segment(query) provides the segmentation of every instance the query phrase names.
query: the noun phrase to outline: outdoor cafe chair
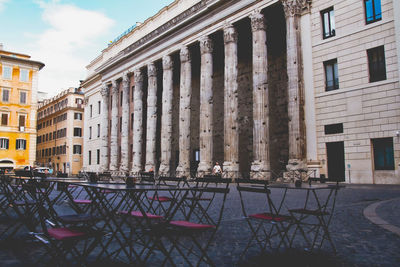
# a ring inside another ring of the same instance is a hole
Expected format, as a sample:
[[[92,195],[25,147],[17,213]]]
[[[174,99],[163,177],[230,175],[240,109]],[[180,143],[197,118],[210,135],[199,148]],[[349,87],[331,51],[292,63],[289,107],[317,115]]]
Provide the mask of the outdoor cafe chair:
[[[100,243],[103,236],[102,232],[88,225],[79,225],[63,226],[45,207],[44,203],[40,201],[39,208],[39,215],[41,228],[41,232],[37,232],[33,233],[34,237],[42,243],[45,247],[47,252],[38,259],[41,260],[46,260],[46,264],[63,265],[85,265],[88,257]],[[49,262],[45,256],[51,256],[51,261]]]
[[[160,238],[159,248],[163,249],[165,256],[163,264],[169,263],[173,265],[182,263],[189,266],[197,266],[201,264],[214,265],[213,261],[207,252],[215,237],[222,220],[226,198],[229,191],[229,185],[230,179],[225,179],[222,184],[214,180],[204,181],[198,181],[188,192],[175,208],[174,212],[171,212],[170,216],[162,226],[160,234],[166,237],[168,242]],[[207,202],[205,206],[199,203],[203,201]],[[186,212],[177,212],[184,208]],[[178,260],[183,262],[177,263]]]
[[[292,224],[292,217],[288,214],[282,214],[280,207],[275,206],[271,198],[271,192],[268,186],[268,181],[245,179],[236,179],[237,189],[239,193],[243,215],[247,223],[251,233],[251,235],[240,257],[241,259],[251,247],[257,245],[261,251],[265,251],[268,249],[278,249],[283,245],[288,246],[290,241],[288,233]],[[259,197],[263,198],[263,205],[257,207],[257,209],[250,205],[251,201],[254,197]]]

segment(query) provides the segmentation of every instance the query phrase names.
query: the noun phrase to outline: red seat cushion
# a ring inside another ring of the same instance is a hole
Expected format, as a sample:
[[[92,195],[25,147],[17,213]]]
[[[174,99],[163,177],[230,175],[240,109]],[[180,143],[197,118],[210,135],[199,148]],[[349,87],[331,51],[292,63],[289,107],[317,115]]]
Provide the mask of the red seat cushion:
[[[52,237],[58,240],[62,240],[71,238],[80,237],[85,235],[85,233],[73,230],[66,228],[50,228],[52,229],[48,229],[48,234]]]
[[[164,218],[163,216],[149,213],[146,213],[146,216],[150,219],[160,219]],[[143,212],[137,211],[133,211],[129,214],[132,216],[142,218],[144,217],[142,213]],[[126,214],[124,215],[128,214],[128,211],[121,211],[118,213],[122,214]]]
[[[115,193],[115,191],[109,190],[104,190],[101,192],[107,194],[114,193]]]
[[[154,196],[156,197],[152,196],[154,197],[148,197],[149,200],[155,200],[161,202],[167,202],[172,200],[172,198],[164,196]]]
[[[290,218],[289,216],[279,215],[274,215],[270,213],[259,213],[257,214],[253,214],[248,216],[251,218],[266,220],[272,220],[277,222],[289,220]]]
[[[215,228],[215,226],[211,225],[204,224],[200,224],[187,221],[171,221],[170,224],[171,225],[178,227],[180,227],[188,229],[206,229]]]
[[[92,201],[91,200],[81,199],[74,199],[74,201],[73,199],[74,203],[79,204],[91,204]]]

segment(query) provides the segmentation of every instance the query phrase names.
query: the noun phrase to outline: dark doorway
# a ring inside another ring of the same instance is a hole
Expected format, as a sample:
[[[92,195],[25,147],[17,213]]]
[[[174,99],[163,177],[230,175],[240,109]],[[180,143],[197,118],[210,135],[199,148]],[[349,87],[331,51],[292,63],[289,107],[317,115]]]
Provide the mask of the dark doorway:
[[[344,147],[344,142],[329,142],[331,143],[326,143],[327,155],[328,175],[328,179],[332,181],[345,181],[345,168]]]

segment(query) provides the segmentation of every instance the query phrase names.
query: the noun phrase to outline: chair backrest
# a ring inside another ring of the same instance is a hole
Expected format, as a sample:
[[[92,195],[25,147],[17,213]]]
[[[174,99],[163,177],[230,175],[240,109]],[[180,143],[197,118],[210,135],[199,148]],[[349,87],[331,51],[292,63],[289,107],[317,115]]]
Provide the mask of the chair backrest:
[[[139,173],[140,178],[140,182],[152,183],[156,183],[155,182],[154,172],[143,172],[143,171]]]
[[[181,177],[163,176],[159,176],[157,179],[157,184],[160,185],[164,185],[178,187],[186,186],[187,185],[187,181],[186,177]]]

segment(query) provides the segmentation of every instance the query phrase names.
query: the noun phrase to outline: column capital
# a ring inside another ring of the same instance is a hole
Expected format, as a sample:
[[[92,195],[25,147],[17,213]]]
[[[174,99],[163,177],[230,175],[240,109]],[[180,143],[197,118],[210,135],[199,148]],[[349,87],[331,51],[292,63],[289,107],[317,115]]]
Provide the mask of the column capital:
[[[311,0],[281,0],[283,6],[284,12],[286,17],[292,17],[297,15],[301,15],[301,14],[303,10],[311,5]]]
[[[112,88],[111,88],[113,96],[114,94],[118,94],[118,89],[119,89],[117,85],[117,81],[115,80],[114,80],[110,83],[112,84]]]
[[[213,51],[213,42],[209,36],[204,36],[199,39],[200,45],[200,52],[201,54],[212,53]]]
[[[103,97],[108,97],[109,95],[110,89],[109,91],[109,86],[105,83],[103,83],[101,89],[100,88],[100,93],[102,96]]]
[[[232,24],[228,24],[224,26],[223,30],[223,34],[224,42],[225,44],[233,42],[237,42],[238,35],[236,30]]]
[[[167,70],[172,69],[173,65],[173,63],[172,59],[170,55],[167,55],[162,58],[162,65],[164,70]]]
[[[142,69],[137,68],[139,69],[135,69],[134,72],[134,81],[135,83],[142,82],[143,82],[143,76],[141,70]]]
[[[183,46],[180,50],[180,58],[181,62],[186,62],[191,61],[190,51],[189,50],[187,46]]]
[[[153,77],[157,75],[157,72],[156,67],[152,61],[151,64],[150,62],[147,66],[148,72],[148,77]]]
[[[250,14],[249,18],[251,19],[251,27],[253,32],[255,31],[266,30],[265,16],[261,12],[260,10],[255,10]]]

